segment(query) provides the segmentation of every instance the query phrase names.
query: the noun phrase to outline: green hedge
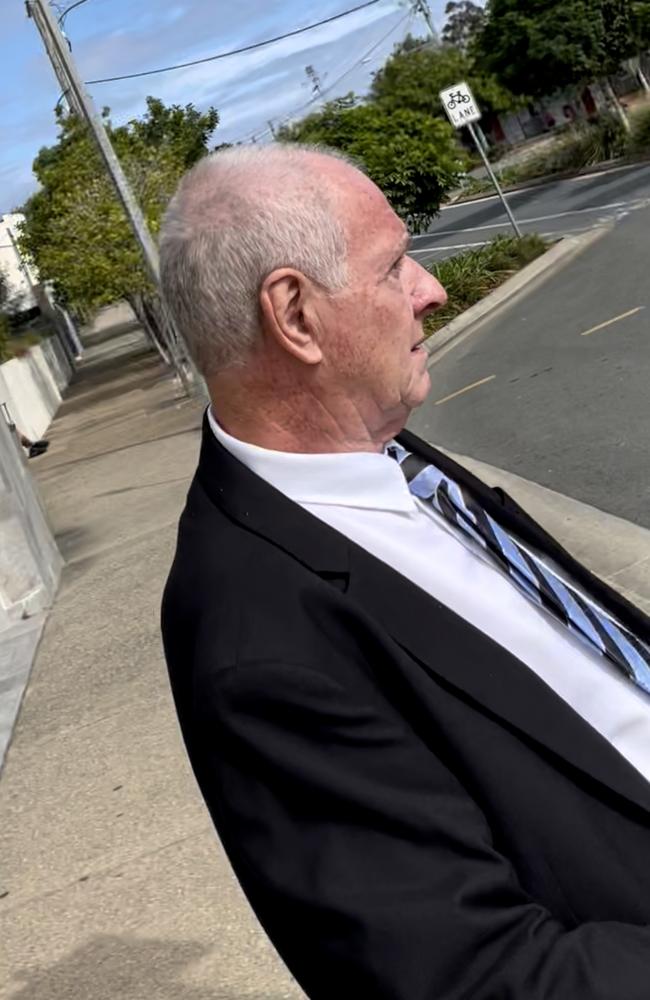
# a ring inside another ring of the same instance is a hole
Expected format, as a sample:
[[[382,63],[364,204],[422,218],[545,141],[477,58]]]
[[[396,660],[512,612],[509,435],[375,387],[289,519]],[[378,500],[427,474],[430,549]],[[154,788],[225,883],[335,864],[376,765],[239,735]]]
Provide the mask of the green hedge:
[[[448,301],[445,307],[429,316],[425,322],[425,334],[429,336],[480,300],[527,264],[534,260],[548,249],[548,244],[540,235],[532,234],[521,238],[500,236],[485,246],[447,259],[429,266],[429,270],[441,283],[448,293]]]

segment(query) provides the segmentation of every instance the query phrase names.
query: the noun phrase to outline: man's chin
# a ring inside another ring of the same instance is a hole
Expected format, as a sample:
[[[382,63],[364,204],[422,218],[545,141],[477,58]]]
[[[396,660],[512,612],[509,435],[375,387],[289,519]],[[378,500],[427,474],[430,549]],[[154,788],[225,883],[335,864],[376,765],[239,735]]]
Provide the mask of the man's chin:
[[[428,397],[431,387],[431,379],[428,371],[426,368],[413,387],[407,404],[410,411],[422,405]]]

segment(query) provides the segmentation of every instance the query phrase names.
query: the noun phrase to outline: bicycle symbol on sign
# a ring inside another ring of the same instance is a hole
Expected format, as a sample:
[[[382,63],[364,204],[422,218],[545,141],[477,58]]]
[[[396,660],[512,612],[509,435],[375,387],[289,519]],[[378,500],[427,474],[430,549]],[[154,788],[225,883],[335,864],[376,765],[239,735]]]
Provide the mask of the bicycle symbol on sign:
[[[459,91],[450,94],[447,104],[448,110],[453,110],[460,104],[466,104],[470,102],[470,96],[466,93]]]

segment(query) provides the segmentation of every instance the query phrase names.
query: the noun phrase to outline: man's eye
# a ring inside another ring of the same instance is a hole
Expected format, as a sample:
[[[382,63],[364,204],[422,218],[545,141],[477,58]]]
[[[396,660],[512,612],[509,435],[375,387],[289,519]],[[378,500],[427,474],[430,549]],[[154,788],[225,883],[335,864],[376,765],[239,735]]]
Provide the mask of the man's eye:
[[[402,268],[404,261],[404,257],[400,257],[393,265],[391,268],[391,273],[399,274]]]

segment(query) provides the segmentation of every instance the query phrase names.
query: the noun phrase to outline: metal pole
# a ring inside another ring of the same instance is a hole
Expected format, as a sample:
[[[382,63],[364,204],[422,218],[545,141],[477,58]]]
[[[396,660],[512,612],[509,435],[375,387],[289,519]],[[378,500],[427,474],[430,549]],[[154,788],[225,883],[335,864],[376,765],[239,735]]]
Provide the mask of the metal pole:
[[[467,127],[486,168],[489,176],[501,200],[506,213],[517,237],[521,239],[522,233],[516,221],[501,187],[492,167],[481,144],[473,124],[469,123]]]
[[[146,222],[112,146],[103,122],[74,65],[67,42],[60,29],[46,0],[26,0],[28,15],[34,19],[60,83],[71,92],[71,107],[80,109],[82,117],[88,126],[99,150],[142,252],[147,269],[155,285],[159,287],[160,272],[158,251],[147,226]],[[183,343],[185,359],[179,352],[174,335],[169,338],[170,353],[177,373],[187,395],[192,395],[192,380],[199,387],[201,381],[194,373],[187,351]],[[188,375],[186,364],[193,377],[191,381]],[[66,79],[61,79],[61,69]]]
[[[615,114],[618,118],[625,131],[628,133],[631,131],[630,121],[614,89],[610,78],[606,77],[603,82],[602,86],[609,104]]]

